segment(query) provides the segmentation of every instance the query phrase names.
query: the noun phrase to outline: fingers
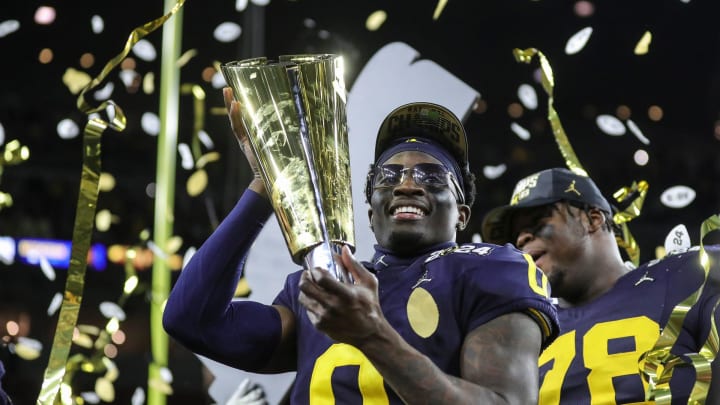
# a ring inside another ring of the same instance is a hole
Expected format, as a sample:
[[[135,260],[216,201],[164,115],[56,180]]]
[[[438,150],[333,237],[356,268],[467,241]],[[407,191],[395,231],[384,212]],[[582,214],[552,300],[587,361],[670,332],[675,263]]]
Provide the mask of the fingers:
[[[231,87],[224,87],[223,89],[223,93],[224,101],[226,109],[229,113],[231,108],[231,104],[233,100],[233,91]]]
[[[354,279],[356,284],[359,284],[374,288],[376,284],[376,277],[371,273],[356,259],[347,245],[342,247],[341,261],[344,267],[350,272]]]
[[[247,134],[240,111],[241,104],[233,98],[233,93],[231,88],[227,87],[223,89],[224,100],[231,126],[233,132],[238,141],[242,142],[247,139]]]

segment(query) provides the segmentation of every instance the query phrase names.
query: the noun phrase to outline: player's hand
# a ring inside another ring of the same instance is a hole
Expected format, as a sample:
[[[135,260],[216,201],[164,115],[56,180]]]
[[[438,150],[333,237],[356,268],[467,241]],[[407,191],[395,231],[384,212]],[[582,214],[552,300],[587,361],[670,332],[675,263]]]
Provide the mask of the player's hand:
[[[306,308],[307,315],[316,328],[337,341],[359,346],[368,338],[379,333],[386,321],[380,307],[378,295],[378,283],[376,277],[366,269],[352,255],[348,247],[343,247],[342,255],[337,258],[354,278],[354,284],[342,283],[336,280],[330,272],[319,269],[307,270],[303,272],[299,284],[301,292],[299,298],[300,303]]]
[[[249,187],[263,196],[267,195],[262,178],[260,169],[254,153],[251,147],[249,136],[243,121],[240,109],[242,106],[238,101],[234,100],[232,87],[225,87],[223,90],[224,101],[233,133],[239,143],[240,147],[248,162],[253,174],[253,178]]]

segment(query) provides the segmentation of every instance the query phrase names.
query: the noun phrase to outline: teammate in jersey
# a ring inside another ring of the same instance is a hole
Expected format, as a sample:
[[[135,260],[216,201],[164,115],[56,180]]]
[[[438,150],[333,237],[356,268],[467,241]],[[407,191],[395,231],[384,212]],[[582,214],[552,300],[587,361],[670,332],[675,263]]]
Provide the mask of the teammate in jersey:
[[[258,232],[272,213],[261,179],[256,178],[218,229],[210,236],[182,272],[168,299],[163,323],[169,334],[193,351],[238,368],[256,372],[297,371],[290,402],[300,404],[350,403],[397,404],[445,403],[526,404],[537,401],[538,355],[557,333],[556,312],[548,296],[547,280],[528,257],[512,247],[455,243],[456,231],[467,225],[474,196],[474,177],[468,169],[466,134],[459,120],[446,108],[428,103],[412,103],[392,111],[382,124],[377,137],[375,163],[371,167],[366,188],[371,224],[377,240],[373,261],[361,264],[346,248],[339,259],[354,277],[354,284],[339,282],[322,269],[302,270],[288,276],[285,285],[271,307],[247,301],[231,302],[240,266]],[[252,166],[256,167],[231,91],[224,90],[232,126]],[[262,246],[282,251],[285,247]]]
[[[555,168],[539,172],[518,181],[509,204],[490,211],[483,220],[482,232],[484,241],[499,244],[511,242],[531,256],[549,279],[553,294],[559,301],[560,336],[542,354],[540,360],[540,404],[587,404],[644,403],[647,385],[638,366],[641,355],[653,348],[676,305],[698,290],[704,279],[704,270],[700,263],[697,249],[669,255],[662,260],[650,262],[634,269],[623,262],[614,236],[610,205],[590,178],[577,175],[567,169]],[[676,355],[699,353],[708,338],[712,317],[719,318],[715,306],[720,296],[715,286],[708,283],[695,306],[689,312],[671,352]],[[673,404],[686,404],[695,383],[695,372],[692,366],[675,367],[670,384]],[[717,263],[720,250],[716,245],[706,248]],[[706,403],[719,403],[714,387]],[[713,365],[713,376],[718,375],[718,360]]]

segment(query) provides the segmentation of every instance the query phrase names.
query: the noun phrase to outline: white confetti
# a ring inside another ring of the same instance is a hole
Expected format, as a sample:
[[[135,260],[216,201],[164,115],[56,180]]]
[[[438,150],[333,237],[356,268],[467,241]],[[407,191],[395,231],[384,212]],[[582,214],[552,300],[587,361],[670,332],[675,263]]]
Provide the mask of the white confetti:
[[[650,144],[650,140],[646,137],[644,135],[640,129],[632,120],[628,119],[626,123],[631,132],[640,140],[643,144],[648,145]]]
[[[55,270],[54,269],[48,260],[44,255],[39,258],[39,262],[41,270],[48,280],[53,281],[55,280],[56,276]]]
[[[261,6],[267,6],[270,2],[270,0],[251,0],[251,1],[254,5]]]
[[[213,35],[216,40],[220,42],[232,42],[238,39],[242,33],[242,29],[237,23],[231,22],[223,22],[216,27],[214,31]]]
[[[117,318],[118,321],[123,321],[126,319],[126,315],[120,306],[112,302],[106,301],[99,304],[99,309],[103,316],[109,319],[112,318]]]
[[[163,260],[167,260],[168,256],[165,252],[152,241],[149,241],[147,245],[148,247],[153,253],[156,257],[161,259]]]
[[[588,41],[593,31],[593,27],[585,27],[579,31],[569,38],[566,44],[565,49],[565,53],[569,55],[576,54],[584,48]]]
[[[633,154],[633,158],[636,164],[640,166],[646,166],[649,161],[649,156],[648,152],[642,149],[639,149]]]
[[[56,17],[56,11],[54,7],[46,6],[39,6],[35,13],[34,19],[37,24],[44,25],[50,25],[55,21]]]
[[[42,343],[37,340],[22,336],[18,338],[17,342],[13,347],[12,345],[12,350],[20,357],[26,360],[33,360],[40,356],[42,349]]]
[[[159,134],[160,126],[160,122],[159,117],[155,114],[151,112],[145,112],[141,118],[141,126],[146,133],[153,136],[157,136]]]
[[[496,166],[487,165],[483,167],[483,173],[486,178],[491,179],[495,179],[500,177],[506,171],[507,167],[504,163]]]
[[[514,122],[511,125],[511,130],[520,138],[524,140],[529,140],[531,136],[530,132],[526,129],[518,124]]]
[[[239,12],[243,11],[247,8],[248,2],[248,0],[236,0],[235,5],[235,10]]]
[[[521,84],[518,89],[518,97],[521,102],[527,109],[534,110],[538,107],[538,101],[537,94],[534,88],[530,85],[526,84]]]
[[[131,69],[123,69],[119,72],[119,76],[124,85],[128,88],[133,86],[139,79],[139,74]]]
[[[99,101],[103,101],[109,99],[111,96],[114,90],[114,83],[110,82],[107,83],[107,84],[98,90],[94,93],[94,98]]]
[[[617,118],[611,115],[603,114],[596,117],[596,123],[601,130],[605,133],[612,136],[623,136],[626,132],[626,128],[624,124]]]
[[[184,268],[196,252],[198,250],[194,247],[192,246],[187,249],[187,250],[184,255],[183,258],[182,268]]]
[[[145,61],[153,61],[157,58],[157,53],[154,47],[151,42],[145,39],[141,39],[133,46],[132,50],[135,55],[139,58]]]
[[[169,384],[173,382],[173,376],[171,371],[166,367],[161,367],[159,370],[160,378],[165,382]]]
[[[686,251],[691,245],[690,237],[687,229],[684,224],[679,224],[673,228],[665,238],[664,247],[667,255],[678,252]]]
[[[482,243],[482,238],[480,234],[478,233],[474,233],[471,239],[472,243]]]
[[[4,37],[16,31],[20,28],[20,22],[17,20],[7,20],[0,23],[0,38]]]
[[[0,145],[3,145],[5,141],[5,131],[3,126],[0,122]]]
[[[93,15],[91,18],[91,25],[93,33],[98,34],[102,33],[104,29],[104,21],[102,17],[98,15]]]
[[[87,392],[82,392],[80,395],[84,400],[86,403],[91,404],[96,404],[100,403],[100,398],[97,393],[89,391]]]
[[[141,387],[137,387],[133,394],[131,398],[131,405],[143,405],[145,402],[145,393],[143,388]]]
[[[191,170],[194,166],[194,161],[191,150],[187,144],[183,143],[178,143],[178,151],[181,157],[181,167],[186,170]]]
[[[74,138],[78,136],[80,132],[80,130],[78,126],[73,120],[69,119],[63,119],[58,123],[56,128],[58,135],[61,139],[70,139]]]
[[[211,138],[207,132],[203,130],[200,130],[198,134],[199,139],[204,146],[208,149],[214,149],[214,144]]]
[[[53,297],[47,309],[47,312],[48,316],[53,316],[60,307],[62,303],[63,297],[62,293],[57,292]]]
[[[672,208],[681,208],[685,207],[694,201],[696,193],[692,188],[682,185],[677,185],[667,189],[662,193],[660,198],[662,203],[666,206]]]
[[[226,80],[225,79],[221,72],[216,72],[213,76],[211,80],[211,85],[212,83],[213,88],[217,89],[222,88],[227,86]]]
[[[13,264],[14,262],[16,250],[15,240],[11,237],[0,237],[0,262],[9,265]]]

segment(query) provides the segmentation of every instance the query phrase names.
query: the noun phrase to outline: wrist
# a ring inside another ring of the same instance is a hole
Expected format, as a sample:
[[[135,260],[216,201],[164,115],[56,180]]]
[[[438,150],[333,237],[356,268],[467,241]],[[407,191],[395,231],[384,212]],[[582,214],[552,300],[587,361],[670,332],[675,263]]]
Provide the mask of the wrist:
[[[352,344],[366,355],[370,359],[385,355],[394,347],[394,342],[399,336],[395,330],[384,321],[382,324],[378,326],[374,332],[369,334],[355,342]]]

